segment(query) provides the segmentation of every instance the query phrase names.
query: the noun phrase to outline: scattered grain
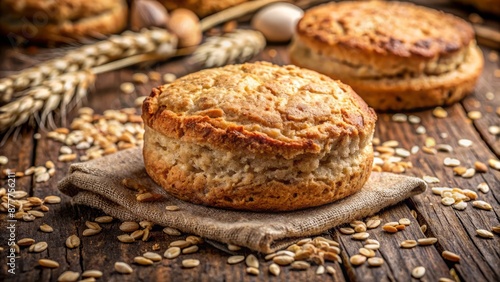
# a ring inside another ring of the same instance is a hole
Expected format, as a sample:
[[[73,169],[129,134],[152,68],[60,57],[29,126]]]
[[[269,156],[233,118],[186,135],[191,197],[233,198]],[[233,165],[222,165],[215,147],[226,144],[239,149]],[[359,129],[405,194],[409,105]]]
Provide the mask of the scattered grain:
[[[134,92],[135,91],[135,87],[133,83],[127,82],[125,82],[120,85],[120,90],[125,94],[130,94]]]
[[[274,263],[269,266],[269,271],[272,275],[277,276],[279,276],[280,272],[280,267],[276,264]]]
[[[366,240],[370,235],[369,233],[365,232],[359,232],[361,233],[356,233],[352,235],[352,239],[357,240]]]
[[[465,148],[472,146],[473,142],[471,140],[467,139],[459,139],[458,141],[458,145],[462,147],[467,147]]]
[[[95,218],[95,220],[94,221],[98,223],[111,223],[113,221],[113,217],[109,216],[102,216]]]
[[[246,273],[253,275],[259,275],[259,273],[260,273],[258,268],[252,267],[247,267],[246,269]]]
[[[303,261],[295,261],[291,264],[291,268],[297,270],[306,270],[310,268],[310,263]]]
[[[488,162],[489,166],[494,169],[496,170],[500,170],[500,161],[498,160],[493,159],[489,159]]]
[[[348,235],[350,235],[355,233],[355,230],[352,228],[347,227],[343,227],[338,230],[343,234]]]
[[[171,247],[167,249],[164,254],[164,257],[168,259],[172,259],[178,257],[181,253],[181,248],[177,247]]]
[[[400,247],[405,248],[412,248],[416,246],[417,246],[417,241],[413,240],[405,240],[400,243]]]
[[[445,118],[449,115],[448,114],[442,107],[438,107],[434,108],[434,109],[432,113],[434,117],[439,118]]]
[[[487,238],[489,239],[494,237],[493,233],[491,233],[491,232],[484,229],[477,229],[476,232],[477,235],[483,238]]]
[[[41,267],[50,268],[57,268],[59,267],[59,263],[53,260],[47,259],[39,259],[38,262]]]
[[[422,266],[418,266],[413,269],[411,273],[414,278],[418,279],[422,278],[425,274],[426,269]]]
[[[227,263],[230,264],[237,264],[243,261],[244,259],[245,261],[245,257],[241,255],[234,255],[236,256],[231,256],[227,259]]]
[[[124,262],[115,262],[114,267],[114,268],[118,273],[125,274],[131,274],[133,271],[132,267],[126,263]]]
[[[184,254],[191,254],[196,252],[200,249],[199,248],[197,245],[193,245],[183,249],[182,252]]]
[[[44,223],[45,224],[43,224],[39,227],[42,232],[50,233],[54,231],[54,229],[50,226],[49,225]]]
[[[442,253],[442,257],[447,260],[449,261],[456,262],[460,261],[460,257],[459,255],[449,251],[443,251]]]
[[[429,237],[427,238],[421,238],[417,240],[418,244],[418,245],[423,246],[431,245],[436,243],[438,240],[438,239],[433,237]]]
[[[84,277],[86,277],[99,278],[103,276],[103,273],[101,271],[97,270],[87,270],[83,272],[81,276]]]
[[[362,255],[357,254],[350,257],[350,263],[353,265],[358,266],[363,264],[367,259],[368,258]]]
[[[125,243],[131,243],[135,242],[134,236],[133,238],[131,235],[127,234],[121,234],[123,235],[118,235],[117,238],[120,242]]]
[[[273,262],[279,265],[286,266],[284,265],[288,265],[295,261],[294,257],[289,256],[285,255],[278,255],[273,258]]]
[[[373,267],[377,267],[381,266],[384,262],[383,258],[377,257],[371,257],[370,259],[369,257],[367,261],[369,265]]]
[[[245,262],[248,267],[253,267],[258,269],[259,267],[259,263],[257,258],[252,254],[251,254],[246,257]]]
[[[80,273],[72,271],[65,271],[59,276],[57,281],[60,282],[70,282],[77,281],[80,276]]]
[[[492,206],[488,203],[484,201],[480,200],[476,201],[473,201],[472,205],[476,208],[488,211],[490,211],[492,210]]]
[[[441,181],[437,178],[432,176],[425,175],[424,177],[423,175],[423,180],[428,183],[431,184],[438,183]]]
[[[134,262],[140,265],[149,266],[147,265],[152,265],[154,262],[151,260],[142,256],[137,256],[133,258]]]

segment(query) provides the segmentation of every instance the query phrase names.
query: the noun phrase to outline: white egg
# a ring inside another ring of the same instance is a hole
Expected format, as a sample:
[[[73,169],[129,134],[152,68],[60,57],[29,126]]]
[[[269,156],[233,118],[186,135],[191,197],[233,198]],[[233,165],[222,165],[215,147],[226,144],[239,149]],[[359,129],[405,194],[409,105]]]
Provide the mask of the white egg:
[[[303,10],[298,7],[288,3],[277,3],[265,7],[255,14],[251,23],[253,28],[263,33],[267,40],[273,42],[285,42],[290,40],[294,33],[297,22],[303,15]]]

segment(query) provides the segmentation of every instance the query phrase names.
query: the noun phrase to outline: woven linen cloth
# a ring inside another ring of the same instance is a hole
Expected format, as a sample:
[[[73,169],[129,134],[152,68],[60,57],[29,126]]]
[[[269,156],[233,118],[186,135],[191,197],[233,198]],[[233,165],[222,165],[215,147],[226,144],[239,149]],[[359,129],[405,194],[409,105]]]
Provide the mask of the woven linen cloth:
[[[322,233],[336,226],[374,214],[384,208],[397,203],[409,197],[424,192],[427,186],[425,182],[418,178],[386,173],[372,173],[368,181],[360,191],[346,198],[327,205],[290,212],[253,212],[229,210],[198,205],[179,200],[168,194],[147,175],[144,166],[141,148],[133,148],[105,157],[83,163],[78,163],[71,165],[68,176],[59,183],[59,190],[72,197],[73,203],[85,205],[102,210],[109,215],[122,220],[131,221],[147,220],[159,225],[173,227],[183,232],[197,235],[215,241],[243,246],[262,253],[269,253],[285,247],[301,238]],[[163,198],[153,202],[137,202],[136,197],[137,191],[124,187],[120,182],[125,178],[131,178],[150,189],[150,192],[161,194]],[[179,207],[179,211],[168,211],[164,208],[168,205],[175,205]]]

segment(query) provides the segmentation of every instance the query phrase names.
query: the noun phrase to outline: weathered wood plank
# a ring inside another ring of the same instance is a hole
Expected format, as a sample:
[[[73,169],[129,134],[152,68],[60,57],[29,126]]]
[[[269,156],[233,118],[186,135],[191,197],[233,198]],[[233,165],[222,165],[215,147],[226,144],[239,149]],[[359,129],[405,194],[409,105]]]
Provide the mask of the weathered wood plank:
[[[500,114],[495,113],[500,107],[500,95],[499,91],[500,87],[500,78],[496,78],[494,75],[494,71],[500,68],[500,62],[497,58],[496,62],[492,61],[488,58],[491,51],[489,48],[482,47],[482,49],[485,60],[485,65],[474,95],[463,100],[462,104],[467,112],[474,111],[480,111],[482,114],[482,118],[473,121],[474,125],[484,141],[488,144],[489,148],[496,154],[497,158],[500,157],[500,135],[496,136],[488,132],[488,126],[500,126]],[[493,94],[493,99],[488,99],[487,96]]]
[[[353,235],[344,235],[339,232],[344,252],[343,258],[345,266],[349,274],[349,278],[354,281],[392,281],[394,280],[407,281],[411,280],[411,273],[412,269],[418,266],[424,266],[426,270],[425,278],[430,281],[436,281],[441,277],[449,277],[449,270],[446,264],[441,258],[440,254],[434,246],[418,246],[411,249],[404,249],[400,247],[400,243],[404,240],[414,240],[427,237],[421,232],[419,223],[412,216],[408,207],[403,202],[401,204],[383,211],[378,214],[382,222],[378,228],[366,230],[370,235],[369,239],[374,239],[380,242],[380,249],[375,252],[377,257],[382,257],[385,261],[381,267],[370,267],[367,262],[360,266],[354,266],[350,264],[349,257],[359,253],[359,249],[364,246],[364,242],[351,239]],[[386,232],[382,230],[382,226],[388,222],[398,221],[402,218],[407,218],[411,220],[411,224],[402,231],[392,234]]]
[[[423,146],[426,137],[433,137],[439,143],[451,144],[455,151],[451,153],[439,153],[435,155],[425,154],[421,151],[409,158],[415,166],[407,173],[418,176],[429,175],[437,177],[442,181],[438,184],[432,184],[431,187],[438,186],[458,187],[475,191],[478,184],[486,181],[492,189],[489,193],[485,194],[478,192],[479,198],[492,204],[494,211],[485,211],[474,209],[470,203],[465,211],[457,211],[440,203],[440,197],[432,194],[430,190],[413,198],[417,211],[423,216],[421,220],[429,226],[429,232],[439,239],[438,246],[438,251],[449,250],[457,253],[462,256],[462,261],[454,266],[460,276],[467,281],[487,280],[492,281],[496,280],[500,277],[500,273],[495,264],[500,258],[495,248],[499,243],[498,236],[491,240],[479,239],[475,233],[476,228],[488,229],[499,224],[499,194],[500,172],[491,169],[485,174],[476,174],[472,179],[466,179],[453,175],[452,168],[442,166],[445,157],[453,157],[459,159],[466,167],[473,167],[475,160],[484,162],[493,155],[482,141],[472,125],[462,122],[467,119],[461,106],[458,104],[446,109],[450,115],[445,119],[437,119],[433,117],[430,110],[418,113],[422,120],[422,125],[426,127],[427,135],[414,135],[414,125],[389,121],[389,115],[381,115],[377,127],[377,135],[383,141],[394,139],[400,141],[400,146],[408,149],[414,145]],[[464,148],[457,145],[460,138],[466,138],[471,140],[475,143],[469,148]],[[449,136],[443,139],[443,133]]]

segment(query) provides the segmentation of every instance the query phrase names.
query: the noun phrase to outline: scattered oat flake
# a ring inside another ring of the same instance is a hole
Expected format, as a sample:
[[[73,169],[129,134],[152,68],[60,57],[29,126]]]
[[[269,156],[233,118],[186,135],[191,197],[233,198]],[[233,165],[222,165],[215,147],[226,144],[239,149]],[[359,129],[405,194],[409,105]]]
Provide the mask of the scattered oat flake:
[[[458,141],[458,145],[462,146],[463,147],[469,147],[474,143],[471,140],[467,139],[461,139],[459,140]]]
[[[436,107],[433,111],[433,113],[432,111],[434,117],[439,118],[446,118],[448,115],[447,111],[441,107]]]
[[[423,180],[428,183],[431,184],[435,183],[439,183],[441,181],[437,178],[432,176],[425,175],[424,177],[423,175]]]

